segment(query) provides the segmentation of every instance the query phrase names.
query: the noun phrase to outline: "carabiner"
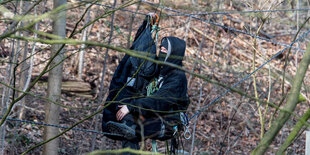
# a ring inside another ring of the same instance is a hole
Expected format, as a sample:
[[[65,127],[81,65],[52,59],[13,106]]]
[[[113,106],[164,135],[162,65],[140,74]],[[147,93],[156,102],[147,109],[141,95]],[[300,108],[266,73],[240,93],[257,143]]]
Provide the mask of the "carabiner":
[[[175,136],[178,131],[178,126],[175,126],[173,127],[174,131],[173,136]]]
[[[155,25],[153,24],[158,25],[159,20],[159,16],[156,14],[154,14],[155,17],[155,23],[153,23],[153,19],[154,17],[152,15],[151,18],[151,26]]]
[[[191,138],[191,134],[189,130],[189,126],[186,126],[186,129],[184,133],[184,138],[188,140]]]

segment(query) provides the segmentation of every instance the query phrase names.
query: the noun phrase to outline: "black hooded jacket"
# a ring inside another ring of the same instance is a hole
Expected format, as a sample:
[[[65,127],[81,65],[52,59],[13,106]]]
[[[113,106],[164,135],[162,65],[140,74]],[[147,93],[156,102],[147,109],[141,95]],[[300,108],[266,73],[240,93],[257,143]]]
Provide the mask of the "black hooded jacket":
[[[128,98],[145,94],[145,89],[146,85],[158,72],[157,66],[154,62],[146,61],[143,63],[143,59],[135,57],[132,57],[126,54],[121,61],[114,74],[111,83],[110,82],[109,94],[106,101],[112,101],[118,92],[119,94],[115,100],[115,101],[119,101],[125,98]],[[156,48],[151,32],[151,26],[147,24],[147,17],[141,25],[138,30],[136,34],[135,39],[130,49],[132,50],[145,52],[146,53],[150,53],[151,58],[155,59]],[[120,93],[119,91],[133,75],[137,71],[142,62],[143,64],[137,75],[132,81],[133,85],[128,87],[129,83]],[[107,109],[113,109],[118,110],[118,106],[112,106]]]
[[[130,113],[142,114],[145,117],[156,115],[153,111],[166,111],[164,112],[155,112],[163,115],[167,112],[172,112],[178,110],[186,111],[188,106],[189,102],[187,94],[187,80],[184,71],[168,66],[164,65],[160,67],[159,84],[159,90],[152,95],[147,97],[136,99],[131,102],[131,104],[140,108],[136,108],[132,106],[128,106]],[[163,39],[169,40],[169,44],[168,53],[166,58],[166,62],[172,63],[179,66],[182,66],[182,61],[184,56],[186,45],[184,41],[175,37],[167,37]],[[150,109],[148,110],[142,110],[144,109]]]
[[[109,94],[106,100],[107,102],[112,100],[117,101],[121,101],[124,103],[130,103],[132,97],[146,95],[146,85],[159,73],[158,69],[157,64],[149,61],[143,61],[143,59],[138,58],[127,55],[125,55],[118,66],[116,70],[110,83]],[[154,58],[156,57],[156,48],[155,43],[152,37],[151,30],[151,25],[148,25],[148,17],[146,17],[142,24],[139,28],[136,34],[135,39],[130,49],[133,50],[142,52],[150,54],[149,57]],[[111,103],[108,107],[103,110],[102,124],[102,128],[105,133],[107,130],[106,123],[110,121],[116,121],[116,113],[119,109],[118,105],[122,103]],[[137,73],[138,67],[143,64],[139,70],[137,75],[129,82],[136,71]],[[122,87],[122,91],[120,91]],[[124,84],[125,86],[123,89]]]

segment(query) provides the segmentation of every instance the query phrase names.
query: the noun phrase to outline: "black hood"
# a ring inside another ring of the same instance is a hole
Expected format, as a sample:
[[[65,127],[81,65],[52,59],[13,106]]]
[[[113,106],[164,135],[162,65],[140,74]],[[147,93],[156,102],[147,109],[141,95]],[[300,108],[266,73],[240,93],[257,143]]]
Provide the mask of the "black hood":
[[[174,64],[182,67],[182,62],[184,57],[186,46],[186,44],[184,40],[174,37],[166,37],[162,39],[161,44],[162,42],[161,46],[164,46],[168,51],[167,56],[166,54],[165,62],[173,63]],[[162,75],[166,75],[167,73],[175,68],[168,66],[164,65],[161,67],[160,74]]]

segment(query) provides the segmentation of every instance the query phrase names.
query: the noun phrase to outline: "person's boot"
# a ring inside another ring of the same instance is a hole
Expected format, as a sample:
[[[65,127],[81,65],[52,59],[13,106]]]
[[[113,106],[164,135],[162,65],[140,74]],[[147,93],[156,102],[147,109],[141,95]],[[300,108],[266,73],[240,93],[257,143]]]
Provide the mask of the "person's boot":
[[[137,139],[133,139],[133,140],[128,141],[130,140],[123,140],[122,143],[122,148],[128,148],[136,150],[139,150],[140,149],[138,140]],[[136,155],[128,152],[124,152],[126,153],[122,153],[122,155]]]
[[[136,126],[134,122],[133,116],[129,114],[128,114],[121,120],[123,121],[119,122],[110,121],[107,123],[107,127],[110,133],[113,133],[118,135],[122,135],[125,139],[130,140],[131,140],[137,137],[136,136],[135,132]]]
[[[109,131],[107,127],[107,122],[112,121],[116,121],[115,112],[112,112],[111,109],[113,109],[113,108],[109,106],[109,107],[104,109],[103,113],[102,122],[102,132],[104,132],[106,137],[107,137],[114,140],[122,140],[124,139],[122,135],[113,134],[112,135]],[[110,107],[110,109],[108,108]]]

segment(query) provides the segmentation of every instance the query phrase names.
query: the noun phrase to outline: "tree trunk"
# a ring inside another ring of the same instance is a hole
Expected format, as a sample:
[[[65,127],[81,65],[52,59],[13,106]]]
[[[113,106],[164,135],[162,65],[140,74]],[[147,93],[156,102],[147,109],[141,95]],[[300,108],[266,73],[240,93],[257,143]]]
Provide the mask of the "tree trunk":
[[[84,63],[84,56],[86,45],[84,44],[82,44],[80,53],[79,53],[78,74],[78,78],[81,79],[82,79],[83,68],[85,67],[83,67]],[[82,35],[82,41],[86,41],[87,40],[87,36],[88,28],[90,27],[87,27],[83,30]],[[91,9],[90,8],[87,12],[86,20],[84,24],[85,25],[89,22],[91,17],[90,18],[90,13]],[[87,4],[86,7],[87,8],[91,5],[89,4]]]
[[[27,91],[26,90],[29,86],[31,79],[33,67],[34,62],[34,58],[33,53],[35,52],[36,46],[36,42],[34,42],[32,46],[31,52],[30,54],[31,56],[29,64],[29,69],[27,74],[28,74],[26,78],[28,78],[25,81],[23,91]],[[19,113],[19,119],[23,119],[24,112],[25,108],[25,98],[23,98],[21,102],[22,104],[22,106]],[[38,30],[38,25],[40,24],[36,23],[35,26],[35,30]],[[37,15],[36,9],[37,11],[37,7],[36,5],[34,9],[35,11],[35,15]],[[37,34],[35,34],[34,37],[37,38]]]
[[[19,62],[22,62],[21,67],[21,72],[19,84],[19,90],[25,90],[25,85],[27,78],[27,68],[29,68],[29,64],[26,59],[27,58],[28,48],[28,41],[25,41],[24,44],[24,51],[25,52],[21,53],[21,61]],[[19,111],[19,119],[22,119],[23,115],[23,109],[25,105],[25,97],[20,100],[20,107],[18,107]],[[25,6],[21,7],[23,14],[28,10],[29,2],[25,1],[24,4]],[[23,36],[27,36],[29,35],[28,32],[24,32]],[[28,23],[20,22],[22,23],[21,25],[25,24],[26,26],[27,24]],[[21,94],[23,93],[19,93],[17,94]]]
[[[49,72],[47,93],[48,97],[48,98],[56,102],[60,101],[61,90],[62,80],[62,70],[63,62]],[[64,38],[66,35],[66,14],[65,10],[64,10],[55,15],[55,16],[53,20],[53,34],[60,36]],[[52,103],[46,103],[45,110],[46,115],[45,117],[45,121],[46,123],[55,124],[59,124],[59,116],[60,108],[59,106]],[[59,142],[58,138],[44,145],[43,150],[43,154],[46,155],[57,155],[58,153]],[[46,140],[55,136],[59,133],[59,129],[54,127],[45,127],[44,132],[44,140]],[[53,61],[51,64],[51,67],[55,65],[63,59],[64,55],[64,51],[62,50],[59,54]],[[54,5],[54,9],[62,5],[66,4],[66,0],[55,0],[53,1]],[[52,51],[51,55],[53,55],[58,51],[62,44],[52,45]]]
[[[304,77],[308,69],[308,68],[310,61],[310,42],[307,47],[307,49],[301,61],[293,81],[292,89],[291,90],[287,100],[287,104],[282,108],[285,110],[291,112],[293,112],[298,102],[300,91]],[[264,136],[257,147],[253,150],[252,154],[256,155],[257,154],[264,154],[273,140],[286,122],[289,118],[291,114],[283,111],[281,111],[278,117],[273,123],[269,130],[268,131]]]

